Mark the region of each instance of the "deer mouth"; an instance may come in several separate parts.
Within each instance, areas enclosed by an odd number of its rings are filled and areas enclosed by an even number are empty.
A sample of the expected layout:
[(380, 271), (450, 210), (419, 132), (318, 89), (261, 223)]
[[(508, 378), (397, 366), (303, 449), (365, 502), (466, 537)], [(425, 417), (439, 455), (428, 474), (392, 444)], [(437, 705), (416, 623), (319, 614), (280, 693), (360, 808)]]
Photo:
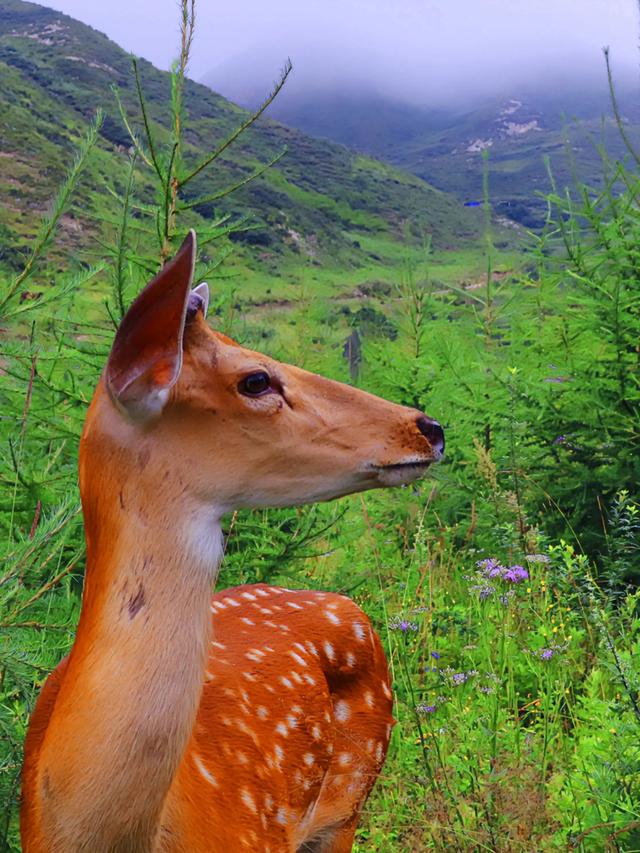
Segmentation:
[(437, 460), (429, 459), (417, 459), (384, 465), (375, 465), (371, 468), (376, 474), (381, 485), (388, 486), (395, 486), (406, 485), (418, 479), (424, 475), (431, 464)]

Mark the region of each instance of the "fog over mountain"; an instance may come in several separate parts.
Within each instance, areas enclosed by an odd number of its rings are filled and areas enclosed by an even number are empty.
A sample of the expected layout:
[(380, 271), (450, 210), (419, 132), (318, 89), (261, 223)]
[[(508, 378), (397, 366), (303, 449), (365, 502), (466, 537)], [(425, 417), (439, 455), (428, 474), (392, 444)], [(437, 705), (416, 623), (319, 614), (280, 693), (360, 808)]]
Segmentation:
[[(367, 90), (420, 105), (438, 106), (516, 90), (569, 85), (603, 86), (602, 47), (609, 44), (618, 78), (626, 78), (636, 72), (638, 56), (638, 0), (392, 0), (271, 0), (242, 0), (233, 4), (202, 0), (197, 3), (198, 27), (190, 70), (192, 78), (205, 81), (226, 96), (247, 102), (266, 92), (288, 55), (294, 61), (294, 73), (287, 87), (290, 94), (314, 89)], [(125, 47), (166, 69), (175, 53), (177, 41), (177, 3), (173, 0), (112, 0), (107, 4), (77, 0), (49, 0), (49, 4), (102, 30)]]

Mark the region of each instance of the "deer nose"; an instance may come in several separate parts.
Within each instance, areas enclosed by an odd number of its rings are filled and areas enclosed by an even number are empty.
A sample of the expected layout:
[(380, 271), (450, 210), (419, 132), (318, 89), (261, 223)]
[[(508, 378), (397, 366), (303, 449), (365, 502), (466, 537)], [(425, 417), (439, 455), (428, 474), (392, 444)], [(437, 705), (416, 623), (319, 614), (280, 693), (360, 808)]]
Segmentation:
[(416, 424), (421, 434), (425, 436), (429, 442), (435, 454), (442, 456), (445, 446), (445, 441), (444, 432), (440, 424), (436, 421), (426, 416), (422, 415), (417, 418)]

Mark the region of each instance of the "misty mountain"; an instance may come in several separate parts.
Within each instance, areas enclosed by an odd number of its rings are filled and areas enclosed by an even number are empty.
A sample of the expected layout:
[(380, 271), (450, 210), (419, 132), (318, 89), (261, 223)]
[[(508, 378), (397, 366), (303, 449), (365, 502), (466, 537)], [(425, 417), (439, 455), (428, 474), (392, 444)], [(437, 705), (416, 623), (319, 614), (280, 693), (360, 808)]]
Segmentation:
[[(599, 80), (568, 75), (556, 79), (556, 85), (470, 99), (464, 92), (448, 104), (422, 106), (375, 92), (364, 84), (336, 88), (310, 84), (306, 90), (300, 84), (282, 93), (269, 110), (279, 121), (313, 135), (341, 143), (356, 151), (366, 153), (415, 174), (442, 191), (455, 194), (464, 203), (473, 204), (483, 199), (484, 156), (488, 156), (490, 195), (495, 212), (528, 227), (539, 227), (544, 221), (546, 206), (540, 195), (552, 188), (544, 157), (548, 157), (557, 186), (573, 185), (575, 177), (596, 186), (602, 175), (600, 144), (616, 159), (627, 154), (614, 120), (604, 72)], [(633, 90), (627, 81), (619, 87), (618, 96), (628, 134), (640, 144), (640, 109)], [(259, 98), (257, 84), (252, 87), (238, 75), (234, 88), (242, 103), (252, 106)], [(224, 84), (231, 78), (230, 69), (207, 76)]]
[[(70, 216), (64, 219), (60, 239), (71, 248), (82, 248), (117, 214), (130, 141), (117, 108), (112, 86), (117, 84), (124, 107), (137, 127), (138, 110), (129, 54), (96, 30), (54, 10), (19, 0), (0, 0), (0, 107), (3, 118), (0, 128), (0, 233), (6, 247), (4, 260), (17, 265), (28, 250), (41, 218), (71, 162), (75, 146), (99, 106), (106, 112), (98, 146), (84, 175)], [(366, 238), (396, 247), (408, 239), (420, 240), (428, 232), (439, 249), (479, 238), (481, 219), (456, 201), (416, 177), (356, 153), (339, 144), (316, 139), (271, 120), (261, 120), (217, 161), (216, 169), (198, 176), (193, 185), (194, 198), (217, 192), (220, 188), (239, 183), (286, 148), (286, 155), (262, 176), (220, 202), (195, 206), (193, 225), (227, 214), (235, 218), (250, 211), (253, 228), (234, 236), (252, 256), (267, 255), (274, 266), (284, 256), (301, 255), (310, 263), (365, 264), (371, 256), (360, 246)], [(185, 102), (189, 129), (184, 155), (188, 163), (197, 163), (246, 119), (247, 113), (203, 85), (187, 80)], [(166, 139), (169, 129), (170, 76), (142, 59), (140, 66), (148, 113), (159, 139)], [(142, 200), (153, 202), (153, 190), (142, 172), (135, 181)]]

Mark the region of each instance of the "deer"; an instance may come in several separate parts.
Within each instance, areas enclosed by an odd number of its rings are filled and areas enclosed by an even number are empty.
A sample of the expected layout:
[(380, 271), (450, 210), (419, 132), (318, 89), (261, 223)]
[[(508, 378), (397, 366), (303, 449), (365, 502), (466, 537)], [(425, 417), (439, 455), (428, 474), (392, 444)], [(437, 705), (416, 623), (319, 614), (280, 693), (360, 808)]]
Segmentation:
[(331, 592), (287, 589), (260, 583), (211, 593), (223, 555), (222, 517), (238, 509), (304, 505), (375, 488), (402, 486), (418, 479), (444, 452), (442, 427), (423, 413), (246, 349), (206, 323), (209, 290), (204, 283), (192, 289), (196, 254), (196, 234), (190, 230), (177, 253), (142, 290), (123, 317), (88, 410), (79, 445), (79, 481), (86, 541), (86, 566), (80, 616), (72, 649), (45, 681), (32, 714), (25, 743), (20, 833), (25, 853), (243, 853), (344, 853), (352, 848), (361, 810), (384, 763), (393, 725), (391, 684), (385, 652), (368, 616), (349, 598)]

